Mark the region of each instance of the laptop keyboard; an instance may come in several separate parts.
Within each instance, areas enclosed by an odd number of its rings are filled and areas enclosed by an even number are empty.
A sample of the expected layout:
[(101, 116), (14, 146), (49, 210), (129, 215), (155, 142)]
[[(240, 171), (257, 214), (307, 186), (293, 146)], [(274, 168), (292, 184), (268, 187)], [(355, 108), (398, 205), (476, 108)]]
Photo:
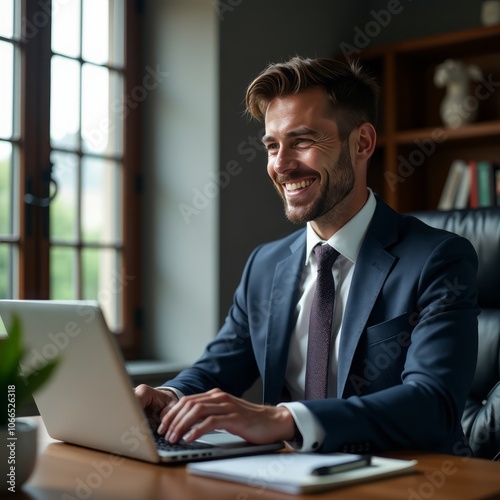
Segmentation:
[(182, 440), (176, 443), (170, 443), (163, 438), (165, 437), (154, 432), (154, 438), (156, 445), (159, 450), (166, 451), (174, 451), (195, 450), (210, 449), (215, 447), (214, 445), (197, 441), (188, 443)]

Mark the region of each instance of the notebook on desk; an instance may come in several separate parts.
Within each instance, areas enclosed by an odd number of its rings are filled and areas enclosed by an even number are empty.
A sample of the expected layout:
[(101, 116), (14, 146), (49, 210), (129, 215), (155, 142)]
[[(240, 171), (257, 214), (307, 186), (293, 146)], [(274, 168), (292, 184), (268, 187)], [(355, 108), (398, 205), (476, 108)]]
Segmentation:
[[(281, 453), (277, 454), (266, 454), (250, 457), (230, 458), (213, 462), (188, 463), (187, 470), (191, 474), (240, 483), (257, 488), (257, 493), (261, 493), (265, 490), (274, 490), (286, 493), (297, 494), (303, 494), (319, 492), (344, 486), (376, 480), (409, 473), (415, 470), (417, 460), (403, 460), (381, 457), (371, 457), (370, 462), (353, 468), (335, 470), (337, 466), (360, 456), (340, 453), (323, 454), (311, 453)], [(315, 472), (322, 469), (328, 470), (323, 474), (316, 474)]]
[(174, 463), (223, 457), (268, 452), (281, 448), (283, 444), (258, 445), (250, 443), (239, 437), (222, 431), (208, 433), (193, 443), (170, 444), (151, 430), (151, 424), (134, 393), (132, 385), (114, 335), (108, 328), (98, 302), (86, 301), (44, 301), (0, 300), (0, 315), (7, 329), (12, 321), (13, 313), (17, 314), (22, 323), (26, 353), (21, 368), (27, 371), (39, 367), (48, 360), (58, 357), (60, 362), (49, 382), (33, 396), (49, 434), (52, 438), (118, 455), (122, 455), (150, 462), (169, 462)]

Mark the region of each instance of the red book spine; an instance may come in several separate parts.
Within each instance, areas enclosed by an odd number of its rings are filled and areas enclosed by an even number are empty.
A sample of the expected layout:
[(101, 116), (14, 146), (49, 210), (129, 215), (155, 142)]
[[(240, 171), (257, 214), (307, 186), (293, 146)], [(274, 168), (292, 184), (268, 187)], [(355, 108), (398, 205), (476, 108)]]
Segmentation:
[(477, 176), (477, 164), (475, 160), (468, 161), (468, 166), (470, 170), (470, 187), (469, 208), (477, 208), (479, 205), (478, 187)]

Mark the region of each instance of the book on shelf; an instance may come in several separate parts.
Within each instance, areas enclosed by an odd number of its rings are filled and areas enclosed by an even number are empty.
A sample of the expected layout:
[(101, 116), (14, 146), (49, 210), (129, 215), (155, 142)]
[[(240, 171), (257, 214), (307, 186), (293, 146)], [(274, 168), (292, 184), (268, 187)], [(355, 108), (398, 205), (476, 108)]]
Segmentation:
[(470, 173), (470, 180), (469, 207), (472, 208), (477, 208), (479, 205), (478, 193), (477, 178), (477, 163), (474, 159), (468, 162)]
[(438, 210), (445, 210), (494, 206), (500, 206), (500, 164), (484, 160), (471, 160), (467, 161), (460, 159), (452, 161), (439, 201), (438, 206)]
[(463, 180), (467, 174), (468, 168), (467, 162), (458, 158), (451, 165), (438, 205), (438, 210), (450, 210), (454, 208), (457, 201), (457, 197), (460, 191), (460, 196), (464, 196), (462, 194), (465, 188), (462, 185)]
[(495, 177), (496, 177), (495, 171), (499, 167), (488, 161), (479, 161), (477, 164), (477, 180), (478, 202), (478, 206), (483, 207), (496, 205), (496, 198), (497, 198)]
[(495, 200), (496, 206), (500, 206), (500, 165), (496, 165), (494, 170), (494, 174), (495, 194)]
[(454, 208), (461, 209), (467, 208), (469, 203), (469, 199), (471, 190), (471, 171), (468, 165), (464, 163), (464, 167), (462, 171), (460, 180), (458, 186), (457, 191), (454, 202)]

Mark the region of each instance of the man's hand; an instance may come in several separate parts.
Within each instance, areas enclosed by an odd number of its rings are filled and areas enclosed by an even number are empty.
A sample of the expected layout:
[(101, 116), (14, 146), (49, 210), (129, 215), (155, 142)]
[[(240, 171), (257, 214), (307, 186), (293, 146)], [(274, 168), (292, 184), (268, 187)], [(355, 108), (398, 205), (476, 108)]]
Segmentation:
[(135, 388), (135, 393), (149, 418), (153, 420), (157, 424), (159, 424), (163, 418), (178, 401), (177, 395), (173, 391), (167, 390), (161, 390), (153, 388), (144, 384), (141, 384)]
[(182, 397), (178, 403), (168, 411), (163, 413), (162, 419), (158, 431), (161, 435), (166, 433), (165, 438), (169, 441), (174, 443), (183, 437), (188, 443), (208, 432), (217, 429), (223, 429), (256, 444), (264, 444), (293, 439), (295, 432), (293, 417), (285, 407), (258, 405), (230, 395), (218, 389), (213, 389), (205, 393)]

